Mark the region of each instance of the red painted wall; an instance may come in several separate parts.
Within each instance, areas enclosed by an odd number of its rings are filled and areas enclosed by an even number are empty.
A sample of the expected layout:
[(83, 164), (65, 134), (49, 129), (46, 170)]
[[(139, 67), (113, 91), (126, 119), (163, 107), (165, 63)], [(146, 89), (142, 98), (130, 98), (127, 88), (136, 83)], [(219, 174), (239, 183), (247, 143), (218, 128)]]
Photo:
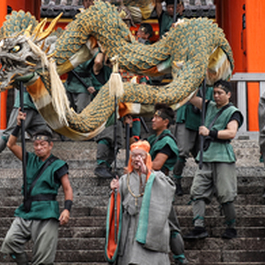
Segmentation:
[(216, 20), (219, 25), (223, 30), (232, 48), (235, 62), (235, 67), (234, 72), (246, 72), (247, 70), (246, 59), (244, 54), (246, 50), (245, 35), (245, 30), (242, 29), (242, 18), (244, 13), (243, 6), (246, 0), (217, 0), (216, 3)]
[[(265, 72), (265, 49), (264, 51), (265, 43), (265, 34), (264, 36), (265, 28), (265, 20), (264, 16), (265, 6), (265, 0), (255, 0), (257, 1), (246, 0), (246, 39), (247, 51), (246, 58), (247, 72)], [(254, 131), (259, 131), (258, 122), (258, 116), (259, 90), (259, 84), (252, 83), (248, 85), (248, 108), (249, 130)]]
[[(232, 48), (235, 62), (235, 67), (234, 72), (265, 72), (265, 33), (265, 18), (264, 14), (265, 10), (265, 1), (263, 0), (216, 0), (217, 18), (217, 22), (221, 28), (223, 28), (227, 38)], [(258, 131), (258, 116), (259, 88), (258, 84), (253, 83), (249, 83), (247, 92), (248, 96), (248, 130), (253, 131)]]
[(21, 9), (24, 10), (25, 8), (25, 4), (26, 0), (18, 0), (20, 1), (14, 0), (6, 0), (7, 4), (7, 5), (11, 6), (12, 10), (16, 10), (17, 11)]
[(32, 14), (39, 20), (40, 18), (40, 12), (41, 0), (6, 0), (7, 4), (8, 5), (12, 7), (12, 9), (17, 11), (21, 9), (27, 12), (28, 11)]
[(265, 15), (264, 17), (265, 9), (265, 0), (246, 0), (246, 28), (247, 50), (247, 66), (248, 72), (265, 72), (265, 33)]

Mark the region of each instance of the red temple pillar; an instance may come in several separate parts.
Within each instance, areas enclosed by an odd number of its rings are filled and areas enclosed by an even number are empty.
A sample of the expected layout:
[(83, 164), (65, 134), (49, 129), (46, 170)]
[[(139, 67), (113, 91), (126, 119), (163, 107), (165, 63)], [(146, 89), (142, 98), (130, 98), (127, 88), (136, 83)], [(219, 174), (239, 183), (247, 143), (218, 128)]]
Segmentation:
[[(234, 73), (237, 72), (255, 73), (265, 72), (265, 35), (262, 33), (265, 32), (265, 19), (264, 15), (265, 7), (265, 1), (259, 0), (254, 1), (252, 0), (216, 0), (216, 20), (220, 27), (223, 28), (225, 34), (232, 48), (234, 57), (235, 65)], [(248, 131), (259, 131), (258, 121), (259, 84), (255, 83), (249, 83), (247, 88), (248, 102), (247, 106), (248, 112)]]
[[(7, 91), (0, 93), (0, 130), (2, 130), (6, 128), (6, 107)], [(5, 21), (5, 17), (7, 13), (7, 5), (6, 0), (1, 0), (0, 3), (0, 26), (2, 26), (4, 21)]]

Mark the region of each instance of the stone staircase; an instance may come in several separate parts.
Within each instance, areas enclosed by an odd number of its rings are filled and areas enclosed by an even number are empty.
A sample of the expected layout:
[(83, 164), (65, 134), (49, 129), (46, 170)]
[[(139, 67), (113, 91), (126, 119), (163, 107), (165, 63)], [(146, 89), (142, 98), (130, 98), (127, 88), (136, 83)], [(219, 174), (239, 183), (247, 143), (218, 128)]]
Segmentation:
[[(186, 255), (191, 264), (225, 265), (265, 265), (265, 205), (262, 196), (265, 183), (265, 173), (263, 164), (259, 162), (259, 148), (256, 140), (234, 140), (233, 144), (238, 159), (237, 163), (238, 183), (238, 196), (235, 203), (237, 215), (236, 227), (238, 232), (238, 238), (230, 240), (221, 239), (220, 236), (224, 229), (224, 218), (220, 215), (219, 204), (215, 200), (206, 210), (206, 224), (210, 237), (203, 240), (185, 242)], [(59, 229), (59, 239), (55, 265), (106, 265), (104, 254), (105, 230), (105, 219), (109, 193), (109, 179), (99, 179), (93, 174), (93, 170), (96, 165), (96, 143), (89, 141), (82, 142), (66, 141), (55, 141), (54, 145), (53, 154), (67, 161), (69, 165), (70, 180), (74, 191), (74, 203), (71, 213), (71, 219), (68, 225)], [(7, 149), (0, 156), (0, 245), (13, 219), (14, 210), (21, 202), (20, 189), (22, 182), (21, 162)], [(196, 167), (194, 160), (190, 158), (185, 169), (183, 182), (184, 196), (175, 198), (175, 206), (183, 233), (187, 233), (192, 227), (192, 209), (189, 203), (189, 190)], [(117, 165), (120, 173), (124, 165), (125, 150), (121, 150), (118, 156)], [(9, 257), (0, 256), (0, 264), (7, 265), (14, 265)], [(63, 208), (63, 195), (61, 190), (58, 199)], [(28, 243), (26, 247), (30, 257), (32, 243)], [(27, 150), (32, 151), (31, 142), (26, 142)]]

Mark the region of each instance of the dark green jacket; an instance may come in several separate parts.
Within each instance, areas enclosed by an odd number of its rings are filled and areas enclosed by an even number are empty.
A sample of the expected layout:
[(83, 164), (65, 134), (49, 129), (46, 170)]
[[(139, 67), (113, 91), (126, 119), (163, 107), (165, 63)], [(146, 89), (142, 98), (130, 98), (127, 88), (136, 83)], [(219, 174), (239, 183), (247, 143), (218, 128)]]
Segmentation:
[[(59, 206), (58, 201), (55, 200), (51, 201), (33, 201), (32, 204), (31, 209), (27, 214), (24, 210), (23, 203), (18, 207), (15, 212), (15, 216), (17, 216), (27, 220), (38, 220), (54, 218), (57, 219), (59, 218)], [(57, 195), (59, 187), (61, 186), (61, 183), (55, 181), (55, 172), (61, 168), (67, 163), (63, 161), (58, 159), (47, 167), (36, 183), (32, 190), (31, 194), (32, 196), (40, 194), (52, 194)], [(33, 153), (27, 153), (27, 164), (26, 168), (27, 180), (27, 189), (29, 190), (31, 184), (34, 180), (38, 173), (41, 167), (45, 163), (40, 158)]]
[[(200, 110), (196, 109), (192, 104), (188, 102), (188, 103), (183, 106), (177, 110), (176, 119), (176, 123), (185, 123), (186, 128), (191, 130), (198, 131), (198, 129), (201, 124), (201, 114)], [(205, 95), (207, 100), (212, 100), (213, 102), (213, 87), (207, 87), (206, 91), (206, 95)], [(200, 96), (200, 94), (198, 91), (197, 96)]]
[[(23, 95), (24, 107), (26, 109), (32, 109), (37, 110), (28, 92), (26, 90), (24, 93), (23, 91)], [(17, 94), (14, 105), (15, 108), (19, 108), (20, 106), (20, 90)]]
[(151, 149), (149, 153), (150, 153), (152, 160), (154, 160), (156, 156), (160, 151), (162, 148), (168, 144), (175, 155), (172, 157), (167, 159), (164, 165), (163, 164), (162, 172), (164, 168), (167, 168), (169, 170), (173, 170), (173, 168), (176, 162), (177, 156), (178, 158), (179, 151), (175, 141), (174, 141), (172, 137), (168, 136), (163, 137), (162, 139), (158, 140), (161, 135), (167, 134), (171, 134), (170, 130), (166, 129), (168, 130), (164, 130), (159, 136), (157, 136), (154, 134), (149, 137), (148, 137), (147, 141), (150, 143)]
[[(232, 163), (236, 161), (235, 155), (232, 146), (229, 141), (224, 142), (220, 142), (212, 141), (209, 146), (207, 150), (203, 154), (203, 162), (219, 162)], [(235, 112), (239, 112), (241, 117), (240, 123), (238, 128), (240, 128), (243, 122), (243, 117), (239, 110), (233, 105), (223, 111), (221, 115), (219, 116), (210, 130), (217, 130), (217, 131), (226, 129), (227, 125), (229, 122), (232, 116)], [(215, 102), (210, 101), (207, 105), (206, 117), (205, 122), (205, 126), (209, 128), (209, 126), (220, 109), (217, 108)], [(196, 158), (196, 160), (199, 160), (199, 153)]]
[[(162, 12), (158, 20), (159, 22), (159, 35), (161, 39), (163, 35), (170, 30), (171, 27), (173, 22), (173, 17), (169, 16), (169, 15), (166, 11), (162, 11)], [(183, 16), (179, 16), (178, 18), (183, 18)]]
[(86, 88), (82, 85), (78, 79), (70, 73), (69, 74), (67, 80), (64, 82), (65, 90), (71, 93), (89, 93), (87, 90), (88, 87), (93, 86), (90, 71), (91, 64), (91, 60), (88, 60), (88, 61), (81, 64), (77, 66), (74, 70), (80, 77), (87, 86)]

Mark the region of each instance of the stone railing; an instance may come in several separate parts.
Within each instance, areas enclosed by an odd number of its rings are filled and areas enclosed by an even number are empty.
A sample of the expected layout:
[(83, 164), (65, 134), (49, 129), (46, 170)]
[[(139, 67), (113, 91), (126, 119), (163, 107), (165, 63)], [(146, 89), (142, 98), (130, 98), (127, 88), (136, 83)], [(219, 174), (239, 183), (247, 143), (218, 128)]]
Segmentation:
[[(259, 83), (259, 95), (261, 96), (265, 91), (265, 73), (236, 73), (232, 76), (231, 81), (236, 82), (237, 82), (236, 91), (237, 99), (235, 103), (242, 113), (244, 117), (244, 122), (240, 129), (238, 133), (239, 136), (247, 136), (251, 138), (257, 139), (259, 131), (256, 132), (248, 131), (248, 103), (247, 88), (247, 84), (251, 82)], [(258, 109), (257, 111), (257, 116), (258, 114)]]

